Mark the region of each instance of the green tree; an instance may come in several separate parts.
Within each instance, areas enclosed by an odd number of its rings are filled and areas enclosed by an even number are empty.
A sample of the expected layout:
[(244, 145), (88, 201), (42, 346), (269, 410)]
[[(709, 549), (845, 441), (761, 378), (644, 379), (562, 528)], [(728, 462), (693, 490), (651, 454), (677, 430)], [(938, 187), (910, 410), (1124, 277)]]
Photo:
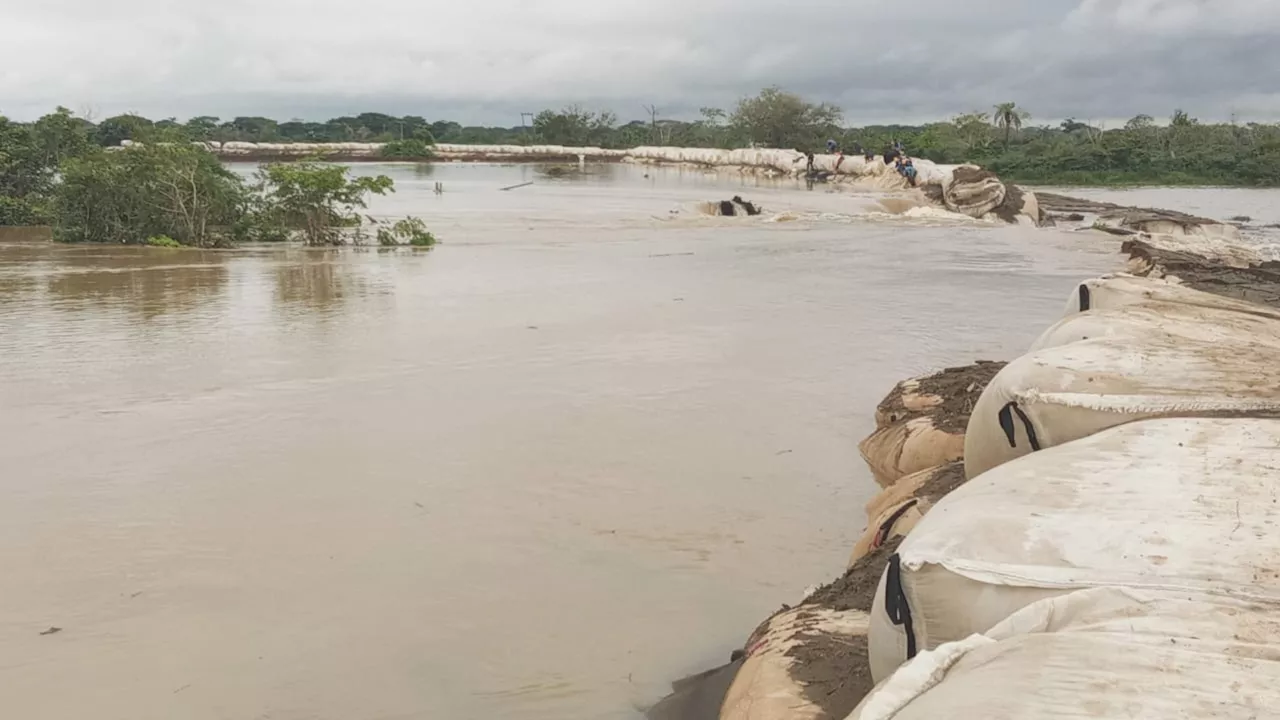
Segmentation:
[(55, 238), (69, 242), (145, 243), (150, 237), (169, 237), (186, 246), (209, 247), (228, 245), (234, 240), (236, 230), (243, 222), (247, 206), (247, 190), (240, 177), (226, 168), (204, 148), (186, 143), (167, 144), (141, 144), (118, 150), (99, 150), (65, 161), (60, 168), (61, 180), (55, 191)]
[(84, 154), (93, 147), (90, 138), (91, 127), (84, 121), (74, 117), (66, 108), (59, 107), (56, 111), (30, 124), (14, 123), (0, 115), (0, 225), (34, 225), (47, 223), (51, 216), (51, 195), (56, 183), (57, 165), (66, 159)]
[(617, 120), (613, 113), (588, 111), (577, 105), (571, 105), (557, 112), (545, 110), (536, 115), (533, 122), (533, 131), (540, 141), (548, 144), (573, 146), (610, 145), (610, 138)]
[(838, 107), (824, 103), (819, 104), (809, 103), (799, 96), (775, 87), (764, 88), (757, 96), (741, 99), (730, 117), (730, 123), (746, 140), (769, 147), (782, 148), (815, 148), (820, 146), (826, 136), (835, 134), (842, 119), (842, 112)]
[[(407, 139), (390, 141), (384, 144), (380, 151), (382, 157), (395, 160), (426, 160), (434, 156), (433, 143), (415, 137)], [(422, 130), (429, 139), (429, 132), (423, 128)]]
[(952, 123), (967, 150), (972, 151), (985, 148), (990, 144), (991, 138), (990, 126), (985, 115), (976, 112), (960, 115), (953, 119)]
[(1126, 122), (1125, 129), (1136, 131), (1146, 130), (1155, 126), (1154, 120), (1152, 116), (1145, 114), (1140, 114), (1135, 116)]
[(97, 125), (96, 140), (99, 145), (106, 147), (119, 146), (123, 141), (137, 139), (155, 124), (148, 119), (135, 114), (125, 114), (105, 119)]
[(212, 116), (198, 116), (189, 119), (185, 124), (185, 130), (190, 139), (197, 141), (206, 141), (215, 139), (215, 133), (217, 132), (220, 122), (219, 118)]
[(265, 204), (259, 209), (264, 224), (282, 228), (313, 246), (338, 245), (357, 233), (364, 222), (360, 211), (366, 208), (369, 195), (383, 195), (394, 190), (393, 181), (387, 176), (353, 177), (347, 167), (307, 161), (295, 163), (276, 163), (264, 165), (257, 174), (258, 191)]
[(389, 227), (381, 227), (377, 230), (376, 235), (379, 245), (388, 246), (408, 245), (420, 248), (431, 248), (438, 242), (435, 236), (427, 230), (424, 222), (418, 218), (410, 216), (396, 222)]
[(1012, 133), (1022, 128), (1024, 121), (1030, 117), (1028, 113), (1017, 107), (1015, 102), (1007, 102), (996, 105), (992, 118), (996, 127), (1003, 130), (1004, 140), (1004, 145), (1008, 147)]

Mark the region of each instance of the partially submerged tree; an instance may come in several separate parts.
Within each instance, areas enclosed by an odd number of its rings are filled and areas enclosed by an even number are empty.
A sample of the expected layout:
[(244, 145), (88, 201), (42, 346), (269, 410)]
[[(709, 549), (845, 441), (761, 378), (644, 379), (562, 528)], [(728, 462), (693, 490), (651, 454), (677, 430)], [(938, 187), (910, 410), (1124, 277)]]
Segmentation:
[(257, 211), (260, 217), (259, 226), (279, 229), (287, 236), (296, 236), (309, 245), (318, 246), (343, 244), (350, 236), (357, 234), (365, 219), (359, 211), (366, 209), (368, 197), (395, 191), (393, 181), (385, 175), (353, 177), (348, 167), (311, 162), (277, 163), (265, 165), (257, 173), (258, 189), (263, 204)]
[(425, 160), (434, 157), (434, 142), (430, 141), (430, 133), (424, 128), (420, 130), (426, 137), (417, 137), (401, 140), (394, 140), (384, 144), (380, 151), (381, 157), (393, 160)]
[(30, 124), (14, 123), (0, 115), (0, 225), (32, 225), (48, 223), (50, 219), (52, 193), (56, 184), (57, 168), (60, 162), (83, 154), (93, 149), (90, 124), (74, 116), (65, 108), (59, 107), (56, 111)]
[(63, 162), (55, 195), (55, 233), (58, 240), (73, 242), (141, 243), (152, 237), (169, 237), (182, 244), (197, 247), (216, 247), (230, 244), (242, 224), (248, 201), (247, 191), (240, 177), (223, 166), (212, 154), (199, 147), (184, 143), (143, 145), (113, 151), (101, 150)]

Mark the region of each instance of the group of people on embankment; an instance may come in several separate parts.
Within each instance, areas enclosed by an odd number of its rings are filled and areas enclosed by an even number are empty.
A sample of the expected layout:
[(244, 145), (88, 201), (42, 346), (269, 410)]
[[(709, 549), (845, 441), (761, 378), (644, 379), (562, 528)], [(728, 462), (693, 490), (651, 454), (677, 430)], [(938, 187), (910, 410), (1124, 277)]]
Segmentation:
[[(884, 150), (883, 161), (886, 166), (892, 165), (897, 173), (905, 179), (910, 187), (916, 187), (918, 172), (913, 160), (905, 154), (902, 143), (895, 139), (889, 147)], [(805, 178), (810, 180), (823, 181), (838, 173), (846, 155), (835, 139), (829, 139), (826, 144), (827, 154), (836, 156), (834, 168), (831, 172), (815, 169), (815, 153), (811, 151), (805, 153), (807, 161)], [(854, 155), (861, 155), (866, 163), (874, 162), (877, 156), (874, 152), (865, 151), (860, 143), (855, 143), (851, 151)]]
[(766, 620), (716, 678), (725, 689), (714, 716), (722, 720), (935, 720), (940, 717), (1029, 720), (1065, 717), (1253, 719), (1273, 714), (1280, 697), (1280, 413), (1280, 268), (1207, 228), (1181, 236), (1142, 235), (1126, 243), (1130, 273), (1087, 279), (1072, 289), (1064, 316), (1010, 363), (977, 363), (900, 383), (876, 410), (877, 431), (859, 446), (883, 492), (867, 505), (868, 524), (842, 577)]

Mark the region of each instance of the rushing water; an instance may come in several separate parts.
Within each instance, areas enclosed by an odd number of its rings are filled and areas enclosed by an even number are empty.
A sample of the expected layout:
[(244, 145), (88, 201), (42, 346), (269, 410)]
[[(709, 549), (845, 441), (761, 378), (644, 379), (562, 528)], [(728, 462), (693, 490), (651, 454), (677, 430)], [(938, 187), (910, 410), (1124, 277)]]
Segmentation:
[[(662, 695), (672, 677), (721, 661), (769, 611), (838, 572), (864, 522), (862, 506), (874, 490), (855, 443), (872, 429), (872, 407), (899, 378), (942, 365), (1015, 355), (1060, 312), (1075, 280), (1117, 267), (1114, 238), (944, 219), (890, 217), (875, 198), (720, 179), (699, 173), (616, 166), (575, 181), (546, 181), (533, 167), (363, 167), (395, 175), (400, 192), (375, 204), (375, 215), (421, 215), (445, 241), (434, 252), (277, 248), (212, 252), (0, 244), (0, 705), (6, 717), (56, 720), (518, 718), (627, 718)], [(767, 206), (760, 218), (707, 218), (692, 211), (696, 202), (736, 192)]]

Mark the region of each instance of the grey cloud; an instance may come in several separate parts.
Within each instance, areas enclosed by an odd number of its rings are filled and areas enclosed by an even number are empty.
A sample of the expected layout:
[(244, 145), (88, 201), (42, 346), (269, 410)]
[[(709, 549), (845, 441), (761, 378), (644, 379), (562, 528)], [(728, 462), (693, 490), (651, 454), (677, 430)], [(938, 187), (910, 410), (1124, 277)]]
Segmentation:
[(576, 103), (614, 110), (625, 119), (642, 116), (641, 104), (656, 103), (670, 116), (691, 116), (702, 105), (730, 106), (735, 99), (772, 83), (842, 105), (850, 122), (922, 121), (987, 108), (999, 101), (1016, 100), (1043, 122), (1068, 117), (1120, 120), (1141, 112), (1165, 116), (1177, 106), (1204, 118), (1280, 119), (1280, 91), (1270, 79), (1280, 57), (1280, 3), (1275, 0), (966, 0), (734, 0), (476, 0), (450, 4), (384, 0), (226, 0), (215, 5), (183, 0), (45, 0), (0, 8), (7, 43), (0, 45), (0, 112), (27, 119), (62, 104), (77, 110), (92, 107), (101, 115), (133, 110), (154, 116), (255, 114), (315, 118), (373, 109), (478, 123), (519, 124), (519, 112)]

